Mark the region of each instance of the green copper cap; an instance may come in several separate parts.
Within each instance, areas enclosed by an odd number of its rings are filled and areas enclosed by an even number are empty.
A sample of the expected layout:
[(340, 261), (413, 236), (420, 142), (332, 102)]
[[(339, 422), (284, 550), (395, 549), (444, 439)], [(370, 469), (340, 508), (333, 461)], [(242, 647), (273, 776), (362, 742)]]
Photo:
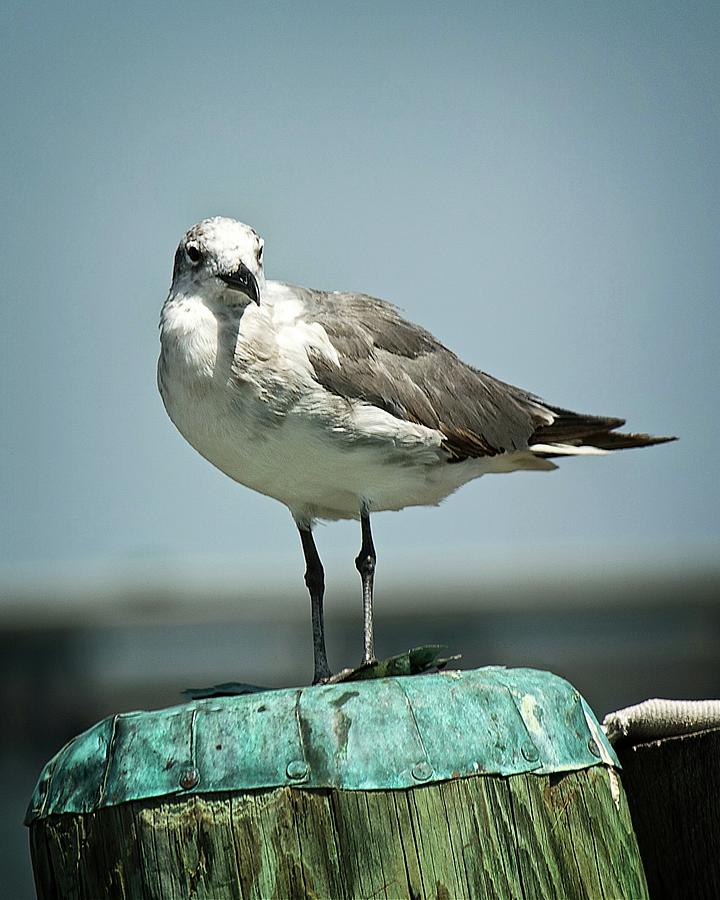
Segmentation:
[(65, 813), (82, 813), (130, 801), (178, 794), (241, 791), (295, 785), (305, 788), (339, 788), (347, 790), (404, 789), (423, 784), (481, 774), (508, 775), (531, 772), (543, 774), (580, 769), (600, 764), (619, 767), (618, 760), (588, 706), (572, 686), (555, 675), (537, 670), (490, 667), (475, 670), (353, 681), (330, 685), (264, 691), (229, 697), (212, 697), (157, 711), (123, 713), (107, 718), (72, 740), (43, 768), (26, 817), (27, 824), (40, 817)]

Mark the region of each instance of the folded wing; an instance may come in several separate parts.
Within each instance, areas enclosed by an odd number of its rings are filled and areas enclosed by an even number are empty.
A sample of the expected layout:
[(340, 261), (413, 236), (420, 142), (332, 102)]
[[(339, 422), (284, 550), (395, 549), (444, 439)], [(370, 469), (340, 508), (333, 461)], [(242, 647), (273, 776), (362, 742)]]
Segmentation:
[(616, 432), (625, 422), (619, 418), (591, 416), (548, 405), (538, 397), (465, 364), (428, 331), (404, 319), (393, 305), (366, 295), (350, 293), (326, 293), (293, 287), (305, 304), (309, 320), (321, 324), (337, 352), (340, 364), (312, 349), (309, 353), (316, 380), (327, 390), (341, 397), (374, 405), (399, 418), (441, 431), (450, 462), (529, 449), (541, 457), (579, 455), (590, 450), (601, 452), (661, 443), (675, 438)]

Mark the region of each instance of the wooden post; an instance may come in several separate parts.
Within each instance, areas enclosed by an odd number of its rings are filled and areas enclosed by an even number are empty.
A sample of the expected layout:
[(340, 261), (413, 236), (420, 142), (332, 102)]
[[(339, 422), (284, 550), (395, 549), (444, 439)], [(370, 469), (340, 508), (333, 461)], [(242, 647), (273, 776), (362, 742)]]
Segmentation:
[(652, 898), (688, 898), (715, 900), (720, 896), (720, 727), (700, 732), (635, 743), (619, 744), (617, 750), (624, 769), (623, 779)]
[(595, 898), (646, 898), (647, 889), (629, 813), (610, 747), (581, 697), (565, 682), (547, 673), (491, 668), (468, 672), (406, 677), (198, 701), (171, 710), (112, 717), (75, 740), (46, 767), (28, 812), (38, 900), (132, 900), (284, 898)]

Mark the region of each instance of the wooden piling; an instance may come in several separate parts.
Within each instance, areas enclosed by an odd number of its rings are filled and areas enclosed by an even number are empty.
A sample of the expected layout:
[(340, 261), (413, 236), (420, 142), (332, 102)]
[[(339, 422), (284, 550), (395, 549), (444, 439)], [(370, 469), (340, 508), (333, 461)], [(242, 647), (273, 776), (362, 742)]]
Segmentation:
[(633, 898), (646, 898), (647, 890), (631, 820), (612, 751), (581, 697), (565, 682), (547, 673), (491, 668), (467, 672), (396, 678), (199, 701), (169, 710), (112, 717), (72, 742), (45, 768), (28, 813), (38, 900), (159, 900), (276, 898)]
[(717, 900), (720, 894), (720, 727), (699, 732), (666, 737), (658, 740), (628, 741), (618, 746), (618, 754), (622, 762), (630, 809), (652, 897), (656, 900), (685, 897), (695, 900)]

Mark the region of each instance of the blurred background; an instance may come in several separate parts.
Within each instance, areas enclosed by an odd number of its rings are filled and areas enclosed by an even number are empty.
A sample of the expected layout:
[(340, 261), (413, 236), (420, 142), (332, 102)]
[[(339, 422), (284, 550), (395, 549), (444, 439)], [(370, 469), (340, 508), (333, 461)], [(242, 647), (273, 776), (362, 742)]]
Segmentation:
[[(676, 444), (599, 459), (567, 460), (556, 473), (488, 477), (463, 489), (440, 508), (376, 516), (378, 651), (385, 656), (425, 642), (444, 642), (470, 666), (501, 664), (546, 667), (572, 680), (599, 715), (650, 696), (707, 697), (720, 694), (720, 493), (716, 459), (718, 443), (720, 235), (720, 7), (715, 3), (188, 3), (3, 3), (0, 187), (5, 225), (3, 236), (0, 612), (0, 833), (5, 897), (33, 897), (22, 816), (40, 767), (67, 739), (112, 712), (180, 703), (182, 689), (234, 680), (276, 685), (305, 684), (311, 675), (311, 638), (301, 550), (287, 510), (234, 484), (201, 459), (172, 428), (156, 391), (157, 323), (177, 242), (190, 224), (218, 213), (248, 221), (264, 236), (267, 275), (319, 288), (361, 290), (393, 301), (473, 364), (570, 409), (627, 417), (631, 429), (681, 436)], [(346, 523), (317, 529), (327, 575), (327, 629), (331, 666), (355, 664), (361, 651), (360, 583), (354, 568), (360, 528)]]

